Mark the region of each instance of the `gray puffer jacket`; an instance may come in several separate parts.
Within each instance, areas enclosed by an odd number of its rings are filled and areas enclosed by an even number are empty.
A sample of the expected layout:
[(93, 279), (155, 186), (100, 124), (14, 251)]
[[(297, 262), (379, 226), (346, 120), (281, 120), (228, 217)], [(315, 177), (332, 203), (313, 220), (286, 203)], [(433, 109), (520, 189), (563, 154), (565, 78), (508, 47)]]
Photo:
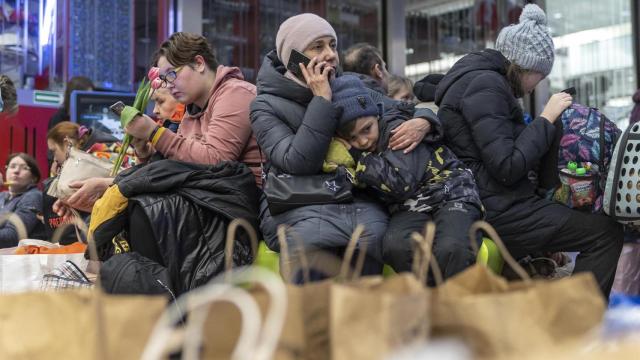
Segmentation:
[(331, 139), (336, 131), (337, 123), (337, 110), (331, 102), (319, 96), (314, 96), (308, 88), (303, 87), (284, 76), (286, 69), (277, 57), (276, 52), (272, 51), (265, 58), (257, 77), (257, 88), (258, 94), (251, 106), (251, 124), (259, 145), (271, 165), (287, 173), (297, 175), (311, 175), (320, 173)]

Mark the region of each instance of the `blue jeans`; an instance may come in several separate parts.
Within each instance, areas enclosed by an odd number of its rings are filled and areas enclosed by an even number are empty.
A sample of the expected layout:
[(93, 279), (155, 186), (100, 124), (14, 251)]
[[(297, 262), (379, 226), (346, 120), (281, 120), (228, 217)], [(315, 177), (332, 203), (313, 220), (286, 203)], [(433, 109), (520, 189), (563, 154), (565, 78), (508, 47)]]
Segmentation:
[[(315, 262), (322, 265), (332, 262), (327, 260), (326, 254), (341, 257), (357, 225), (362, 224), (364, 228), (364, 232), (359, 240), (357, 250), (365, 243), (367, 257), (363, 274), (380, 273), (382, 268), (382, 241), (388, 225), (388, 214), (382, 205), (376, 203), (356, 200), (355, 202), (346, 204), (333, 204), (304, 206), (273, 216), (269, 212), (265, 195), (261, 197), (260, 212), (260, 225), (265, 241), (270, 249), (281, 252), (276, 233), (278, 225), (284, 224), (288, 226), (287, 243), (289, 250), (289, 263), (284, 265), (295, 269), (301, 265), (300, 252), (304, 251), (311, 268)], [(316, 273), (325, 275), (311, 276), (316, 280), (330, 276), (337, 275), (339, 264), (333, 263), (328, 270), (325, 266)]]

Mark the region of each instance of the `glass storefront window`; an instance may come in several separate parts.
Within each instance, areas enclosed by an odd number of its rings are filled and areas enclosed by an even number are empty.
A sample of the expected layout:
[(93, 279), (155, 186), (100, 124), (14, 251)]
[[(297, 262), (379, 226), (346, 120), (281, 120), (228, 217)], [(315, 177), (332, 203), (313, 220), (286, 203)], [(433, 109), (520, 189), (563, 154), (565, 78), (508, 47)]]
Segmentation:
[(406, 7), (407, 63), (404, 74), (415, 81), (430, 73), (446, 73), (455, 62), (467, 53), (493, 47), (497, 36), (501, 28), (517, 21), (525, 2), (520, 0), (409, 0)]
[(339, 40), (339, 49), (343, 50), (356, 42), (367, 42), (381, 47), (382, 34), (379, 26), (382, 22), (381, 1), (346, 0), (348, 1), (332, 0), (315, 1), (305, 0), (261, 0), (245, 1), (217, 0), (213, 1), (203, 0), (203, 34), (214, 47), (220, 64), (240, 67), (246, 79), (253, 82), (260, 67), (262, 58), (275, 47), (275, 38), (279, 25), (289, 17), (304, 12), (315, 13), (325, 18), (335, 27)]
[(633, 103), (631, 98), (636, 89), (632, 41), (631, 0), (582, 0), (576, 3), (559, 0), (546, 0), (546, 9), (556, 49), (556, 59), (550, 78), (551, 93), (573, 86), (577, 89), (576, 101), (586, 105), (599, 108), (622, 129), (626, 128)]
[(62, 68), (57, 45), (57, 34), (60, 18), (59, 11), (61, 7), (53, 0), (0, 0), (0, 73), (8, 75), (18, 87), (36, 88), (43, 89), (48, 87), (51, 80), (55, 80), (62, 77)]

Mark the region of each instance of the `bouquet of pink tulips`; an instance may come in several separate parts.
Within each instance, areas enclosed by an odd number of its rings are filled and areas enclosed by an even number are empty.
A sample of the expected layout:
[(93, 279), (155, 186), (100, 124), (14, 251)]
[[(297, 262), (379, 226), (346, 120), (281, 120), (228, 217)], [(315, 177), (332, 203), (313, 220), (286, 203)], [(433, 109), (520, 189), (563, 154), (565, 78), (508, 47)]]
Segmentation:
[[(148, 80), (144, 77), (141, 83), (136, 94), (133, 105), (125, 107), (120, 116), (120, 120), (122, 129), (125, 130), (127, 125), (137, 116), (143, 114), (151, 96), (155, 90), (161, 87), (162, 81), (159, 75), (159, 68), (155, 67), (152, 67), (147, 74)], [(120, 152), (112, 170), (111, 176), (117, 175), (122, 165), (127, 149), (128, 149), (132, 139), (131, 135), (125, 134)]]

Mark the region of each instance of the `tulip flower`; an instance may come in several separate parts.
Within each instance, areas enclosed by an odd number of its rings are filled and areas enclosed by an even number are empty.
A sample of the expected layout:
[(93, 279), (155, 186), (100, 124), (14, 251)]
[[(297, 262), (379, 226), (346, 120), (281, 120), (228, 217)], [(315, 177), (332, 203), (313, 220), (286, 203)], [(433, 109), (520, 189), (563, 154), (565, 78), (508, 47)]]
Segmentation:
[(157, 67), (152, 67), (149, 71), (147, 76), (148, 76), (149, 81), (153, 82), (155, 79), (159, 78), (160, 73), (160, 69)]
[(151, 82), (151, 88), (155, 90), (156, 90), (162, 86), (162, 82), (163, 82), (159, 77), (154, 79)]

